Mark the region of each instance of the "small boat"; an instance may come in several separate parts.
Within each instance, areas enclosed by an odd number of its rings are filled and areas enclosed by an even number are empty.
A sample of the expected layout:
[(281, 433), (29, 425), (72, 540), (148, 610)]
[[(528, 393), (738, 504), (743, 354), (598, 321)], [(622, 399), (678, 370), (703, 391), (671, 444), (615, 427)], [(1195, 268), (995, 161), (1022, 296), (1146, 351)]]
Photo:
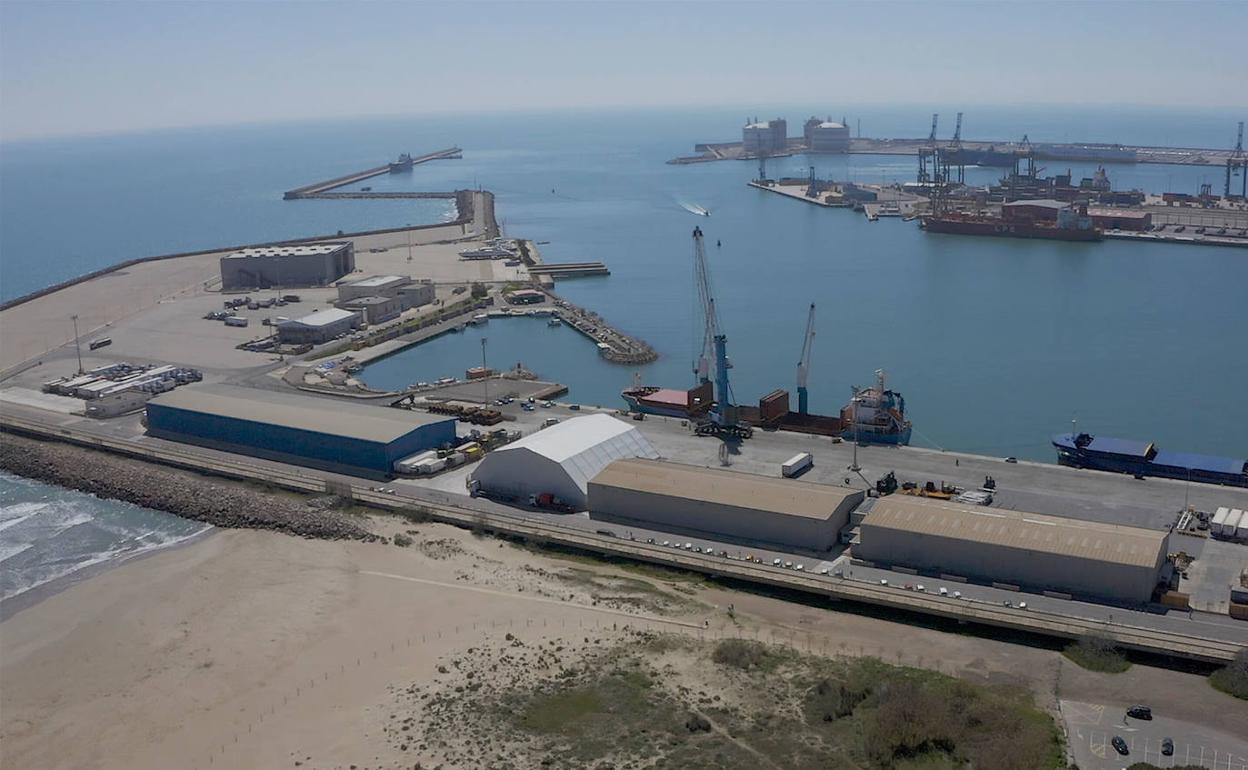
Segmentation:
[(562, 325), (561, 319), (557, 317), (553, 317), (548, 320), (547, 325), (551, 327), (557, 327)]
[(485, 324), (489, 319), (489, 315), (482, 313), (473, 316), (473, 318), (468, 322), (473, 325), (480, 325)]
[(461, 323), (454, 328), (454, 331), (461, 332), (465, 331), (467, 327), (467, 323)]

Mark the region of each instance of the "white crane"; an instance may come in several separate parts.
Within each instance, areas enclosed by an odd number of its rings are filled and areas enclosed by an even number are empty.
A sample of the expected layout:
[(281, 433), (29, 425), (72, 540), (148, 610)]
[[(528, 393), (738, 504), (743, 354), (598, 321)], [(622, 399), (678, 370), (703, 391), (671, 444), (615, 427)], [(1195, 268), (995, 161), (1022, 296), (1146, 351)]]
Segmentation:
[(808, 414), (808, 395), (807, 386), (815, 329), (815, 305), (813, 302), (810, 306), (802, 350), (801, 357), (798, 364), (797, 372), (798, 413), (803, 414)]

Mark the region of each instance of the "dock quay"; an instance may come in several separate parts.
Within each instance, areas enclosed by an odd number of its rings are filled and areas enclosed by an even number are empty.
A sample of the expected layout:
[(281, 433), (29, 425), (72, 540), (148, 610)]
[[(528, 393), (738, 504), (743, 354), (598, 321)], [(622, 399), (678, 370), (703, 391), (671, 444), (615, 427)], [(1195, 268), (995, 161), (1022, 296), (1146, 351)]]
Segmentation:
[(563, 263), (545, 263), (528, 268), (530, 275), (537, 277), (548, 277), (553, 280), (580, 277), (610, 275), (608, 267), (599, 261), (591, 262)]
[[(440, 159), (457, 159), (462, 157), (462, 148), (452, 147), (414, 157), (403, 155), (398, 162), (384, 164), (379, 166), (296, 188), (285, 192), (283, 198), (289, 200), (313, 198), (374, 197), (430, 197), (430, 194), (414, 193), (393, 193), (362, 196), (358, 194), (350, 193), (327, 194), (334, 189), (366, 180), (384, 174), (410, 170), (413, 166)], [(440, 195), (433, 197), (445, 197)]]
[[(1085, 142), (1031, 143), (1038, 159), (1062, 162), (1123, 163), (1208, 166), (1214, 168), (1225, 166), (1233, 151), (1229, 149), (1184, 148)], [(921, 150), (931, 146), (926, 138), (882, 138), (850, 137), (847, 154), (892, 155), (917, 156)], [(682, 165), (723, 160), (758, 160), (758, 155), (746, 152), (742, 142), (696, 143), (694, 155), (672, 158), (667, 164)], [(1020, 142), (972, 140), (963, 139), (960, 144), (965, 150), (982, 151), (1012, 152), (1024, 149)], [(768, 158), (786, 157), (810, 152), (800, 137), (790, 137), (786, 150), (769, 153)]]

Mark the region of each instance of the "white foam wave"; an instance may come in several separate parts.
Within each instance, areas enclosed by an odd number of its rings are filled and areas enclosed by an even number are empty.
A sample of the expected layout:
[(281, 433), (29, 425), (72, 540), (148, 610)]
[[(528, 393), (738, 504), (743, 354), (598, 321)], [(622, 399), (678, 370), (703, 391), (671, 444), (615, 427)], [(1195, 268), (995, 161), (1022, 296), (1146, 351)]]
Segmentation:
[(50, 506), (49, 502), (19, 502), (0, 508), (0, 531), (7, 529), (31, 518)]
[(197, 536), (211, 528), (208, 524), (191, 533), (180, 536), (164, 537), (155, 532), (144, 533), (135, 540), (139, 540), (152, 535), (157, 541), (136, 547), (125, 546), (111, 548), (94, 554), (86, 558), (69, 564), (65, 564), (60, 568), (43, 571), (39, 575), (12, 587), (0, 595), (0, 599), (9, 599), (20, 595), (40, 586), (76, 573), (102, 563), (115, 560), (118, 565), (128, 560), (147, 553), (172, 546)]

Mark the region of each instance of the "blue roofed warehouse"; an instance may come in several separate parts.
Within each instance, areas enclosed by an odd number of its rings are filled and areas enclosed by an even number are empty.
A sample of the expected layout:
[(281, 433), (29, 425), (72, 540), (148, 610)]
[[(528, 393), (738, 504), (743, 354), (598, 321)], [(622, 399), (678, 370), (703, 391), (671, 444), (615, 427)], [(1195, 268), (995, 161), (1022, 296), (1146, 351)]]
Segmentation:
[(455, 442), (455, 419), (398, 409), (344, 402), (337, 399), (220, 385), (182, 387), (153, 399), (146, 404), (146, 432), (155, 437), (346, 474), (374, 478), (387, 478), (393, 474), (394, 462), (415, 453)]

